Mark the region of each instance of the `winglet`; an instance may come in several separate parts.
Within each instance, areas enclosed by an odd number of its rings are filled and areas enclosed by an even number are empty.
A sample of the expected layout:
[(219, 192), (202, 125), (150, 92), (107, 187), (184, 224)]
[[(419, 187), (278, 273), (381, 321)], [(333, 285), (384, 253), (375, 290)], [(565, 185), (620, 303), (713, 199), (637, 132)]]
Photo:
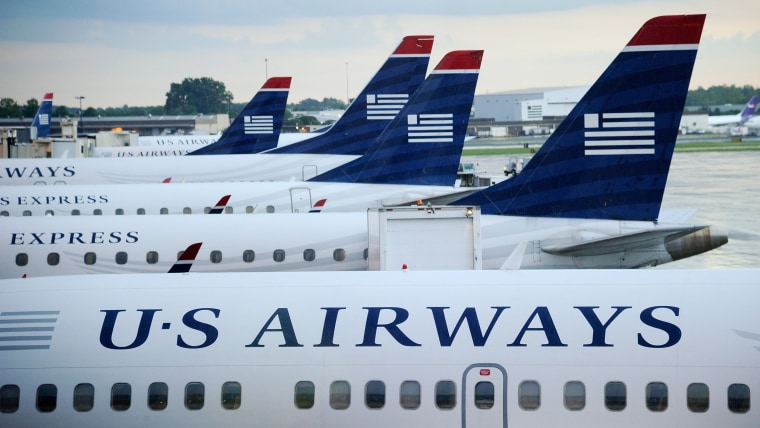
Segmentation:
[(222, 214), (231, 196), (232, 195), (225, 195), (218, 201), (214, 207), (209, 210), (208, 214)]
[(313, 206), (310, 210), (309, 213), (319, 213), (326, 203), (326, 199), (319, 199)]
[(741, 123), (745, 122), (751, 117), (755, 114), (758, 106), (758, 95), (754, 95), (749, 101), (744, 109), (741, 114)]
[(190, 245), (185, 249), (179, 257), (177, 261), (171, 268), (167, 273), (188, 273), (202, 245), (202, 242), (198, 242)]

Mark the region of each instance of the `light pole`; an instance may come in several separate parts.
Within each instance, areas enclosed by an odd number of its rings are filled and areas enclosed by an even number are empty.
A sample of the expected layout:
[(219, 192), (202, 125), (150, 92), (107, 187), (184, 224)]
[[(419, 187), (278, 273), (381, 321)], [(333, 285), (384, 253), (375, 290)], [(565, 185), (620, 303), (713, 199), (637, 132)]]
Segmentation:
[(349, 92), (349, 86), (348, 67), (348, 62), (345, 63), (346, 73), (346, 89), (347, 101), (347, 105), (351, 104), (350, 103)]
[(74, 97), (79, 100), (79, 117), (78, 128), (82, 129), (83, 131), (82, 118), (82, 100), (86, 98), (83, 96)]
[(265, 80), (268, 80), (268, 60), (269, 59), (265, 58)]

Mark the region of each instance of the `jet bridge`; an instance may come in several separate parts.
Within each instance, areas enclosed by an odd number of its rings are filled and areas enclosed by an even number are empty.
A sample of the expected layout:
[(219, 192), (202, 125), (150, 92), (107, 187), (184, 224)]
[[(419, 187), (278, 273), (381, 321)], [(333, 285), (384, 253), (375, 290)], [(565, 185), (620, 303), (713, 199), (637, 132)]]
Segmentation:
[(424, 206), (368, 209), (368, 270), (478, 270), (482, 269), (480, 226), (480, 207), (433, 206)]

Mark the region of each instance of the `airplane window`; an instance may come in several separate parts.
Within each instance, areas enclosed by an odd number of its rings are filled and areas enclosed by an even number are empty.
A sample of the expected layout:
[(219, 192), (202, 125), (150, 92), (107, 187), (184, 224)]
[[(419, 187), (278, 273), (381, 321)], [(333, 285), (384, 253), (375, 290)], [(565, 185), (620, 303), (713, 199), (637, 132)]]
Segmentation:
[(116, 383), (112, 386), (111, 395), (111, 409), (118, 411), (125, 411), (129, 409), (131, 405), (131, 385), (127, 383)]
[(416, 409), (420, 406), (421, 400), (421, 390), (419, 382), (415, 381), (403, 381), (400, 387), (400, 404), (402, 408), (407, 409)]
[(187, 207), (183, 208), (183, 214), (192, 214), (192, 209), (190, 207)]
[(87, 252), (84, 256), (84, 263), (87, 265), (94, 265), (96, 261), (96, 253), (92, 252)]
[(274, 213), (275, 211), (275, 207), (271, 205), (268, 205), (266, 208), (266, 213)]
[(213, 263), (220, 263), (222, 260), (222, 252), (218, 250), (212, 250), (210, 254), (210, 261)]
[(440, 409), (453, 409), (456, 405), (456, 384), (452, 381), (438, 381), (435, 387), (435, 400), (436, 406)]
[(20, 388), (16, 385), (3, 385), (0, 389), (0, 413), (13, 413), (17, 411), (19, 406), (20, 394)]
[(33, 213), (29, 210), (24, 210), (22, 214), (22, 216), (31, 216), (32, 214)]
[(610, 382), (605, 385), (605, 405), (609, 410), (618, 411), (625, 409), (627, 402), (627, 398), (626, 385), (621, 382)]
[(146, 214), (146, 210), (143, 208), (138, 208), (136, 213), (138, 214), (136, 215), (144, 215)]
[(310, 262), (315, 260), (315, 250), (311, 249), (305, 249), (303, 253), (303, 257), (305, 261)]
[(490, 409), (494, 406), (495, 400), (495, 390), (494, 386), (492, 382), (482, 381), (475, 384), (475, 392), (474, 403), (477, 409)]
[(351, 398), (350, 395), (350, 384), (346, 381), (334, 381), (330, 387), (330, 407), (337, 410), (347, 409), (350, 405)]
[(77, 216), (81, 214), (80, 212), (81, 211), (77, 209), (73, 209), (71, 212), (72, 217), (73, 216)]
[(124, 215), (124, 210), (120, 208), (119, 208), (115, 210), (115, 215)]
[(164, 208), (166, 207), (160, 209), (160, 213), (161, 215), (165, 215), (169, 214), (169, 212), (168, 208)]
[(569, 410), (581, 410), (585, 407), (586, 401), (585, 385), (579, 381), (568, 381), (564, 387), (564, 405)]
[(123, 265), (127, 263), (128, 259), (128, 254), (125, 252), (121, 251), (116, 253), (115, 258), (115, 262), (119, 265)]
[(241, 386), (239, 382), (225, 382), (222, 386), (221, 404), (224, 409), (232, 410), (240, 408), (241, 403)]
[(273, 252), (273, 260), (276, 262), (281, 262), (285, 260), (285, 251), (281, 249), (278, 249)]
[(157, 252), (155, 251), (150, 251), (146, 253), (146, 262), (149, 264), (155, 264), (159, 261), (159, 256)]
[(226, 214), (233, 214), (234, 208), (231, 206), (226, 206), (224, 210)]
[(314, 403), (315, 387), (313, 382), (309, 381), (300, 381), (296, 383), (294, 393), (294, 402), (296, 407), (300, 409), (309, 409), (313, 407)]
[(54, 253), (49, 253), (47, 257), (47, 261), (48, 265), (55, 266), (59, 264), (60, 260), (60, 256), (58, 253), (52, 252)]
[(46, 210), (45, 213), (46, 216), (54, 216), (54, 214), (55, 214), (53, 210)]
[(709, 408), (709, 387), (703, 383), (693, 383), (687, 386), (687, 407), (693, 412), (701, 413), (706, 412)]
[(166, 383), (162, 382), (154, 382), (149, 385), (148, 392), (148, 407), (152, 410), (162, 410), (166, 409), (168, 401), (168, 387)]
[(8, 217), (10, 215), (8, 211), (0, 211), (0, 216), (3, 216)]
[(43, 384), (38, 387), (37, 392), (36, 406), (39, 412), (51, 412), (55, 410), (57, 402), (57, 387), (52, 384)]
[(363, 258), (365, 261), (368, 260), (369, 257), (368, 250), (366, 247), (363, 251)]
[(385, 384), (381, 381), (374, 380), (366, 383), (365, 390), (365, 402), (368, 408), (373, 409), (379, 409), (384, 407), (385, 401)]
[(646, 387), (646, 405), (649, 410), (654, 411), (663, 411), (667, 409), (668, 403), (668, 394), (667, 385), (661, 382), (651, 382)]
[(539, 408), (541, 403), (540, 400), (540, 385), (535, 381), (524, 381), (519, 385), (518, 392), (518, 402), (520, 407), (525, 410), (535, 410)]
[(247, 214), (251, 214), (254, 213), (254, 207), (252, 206), (246, 206), (245, 211)]
[(246, 263), (250, 263), (254, 261), (255, 257), (255, 252), (252, 250), (245, 250), (243, 253), (243, 261)]
[(28, 254), (24, 253), (18, 253), (16, 256), (16, 265), (19, 266), (26, 266), (28, 263)]
[(728, 404), (729, 410), (735, 413), (745, 413), (749, 411), (750, 407), (750, 390), (748, 386), (744, 384), (731, 384), (728, 389)]
[(204, 405), (204, 401), (205, 387), (203, 383), (199, 382), (191, 382), (186, 385), (185, 392), (185, 407), (190, 410), (197, 410), (202, 409)]
[(210, 212), (211, 208), (209, 207), (205, 207), (204, 210), (204, 214), (208, 214)]
[(335, 250), (334, 249), (333, 256), (334, 260), (337, 261), (344, 261), (346, 256), (345, 250), (340, 248)]
[(102, 210), (100, 209), (97, 209), (93, 210), (93, 215), (102, 215)]
[(92, 410), (94, 403), (94, 385), (87, 383), (80, 383), (74, 387), (73, 409), (79, 412), (86, 412)]

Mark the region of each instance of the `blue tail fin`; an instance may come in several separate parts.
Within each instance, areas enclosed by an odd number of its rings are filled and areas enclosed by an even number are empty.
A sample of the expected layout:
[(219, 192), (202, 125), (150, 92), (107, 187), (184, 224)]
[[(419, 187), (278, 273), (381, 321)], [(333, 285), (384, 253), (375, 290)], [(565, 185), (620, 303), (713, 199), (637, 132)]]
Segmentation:
[(364, 155), (375, 140), (406, 103), (408, 99), (417, 89), (425, 78), (433, 43), (433, 36), (406, 36), (356, 99), (349, 106), (342, 116), (325, 132), (305, 140), (269, 151), (268, 153), (299, 153), (353, 155)]
[(261, 152), (276, 147), (282, 126), (291, 81), (291, 77), (273, 77), (268, 79), (262, 87), (236, 118), (230, 126), (216, 142), (188, 153), (188, 155), (234, 154), (249, 154)]
[(706, 15), (660, 16), (646, 22), (530, 161), (520, 175), (459, 200), (455, 204), (480, 205), (482, 213), (526, 216), (655, 221), (658, 215), (704, 21)]
[(348, 182), (386, 184), (451, 185), (455, 182), (483, 54), (482, 50), (450, 52), (444, 57), (402, 110), (391, 122), (364, 156), (313, 178), (309, 181)]
[(741, 119), (740, 123), (744, 123), (751, 117), (755, 114), (758, 106), (758, 96), (754, 95), (749, 101), (744, 109), (741, 114)]
[(53, 93), (46, 93), (33, 119), (32, 126), (31, 137), (32, 139), (41, 138), (47, 138), (50, 133), (50, 121), (52, 113)]

